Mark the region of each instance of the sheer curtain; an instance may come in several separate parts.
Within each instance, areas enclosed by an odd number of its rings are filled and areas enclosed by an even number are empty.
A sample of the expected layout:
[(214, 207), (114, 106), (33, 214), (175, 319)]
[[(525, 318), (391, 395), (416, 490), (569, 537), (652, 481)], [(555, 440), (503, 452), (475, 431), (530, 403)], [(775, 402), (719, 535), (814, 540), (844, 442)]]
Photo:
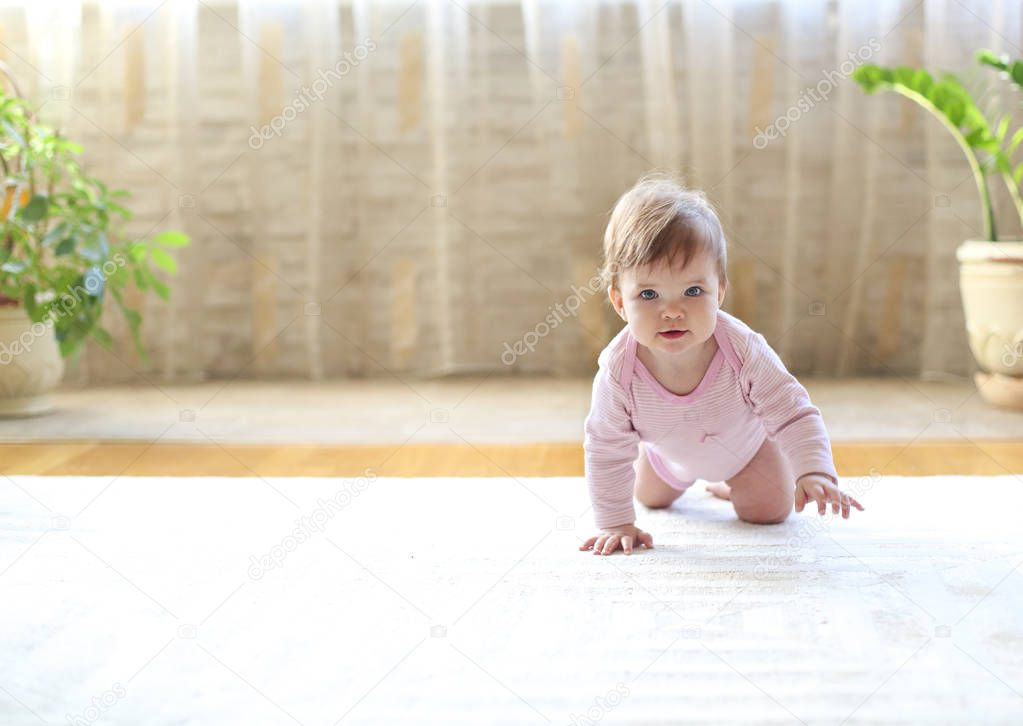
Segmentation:
[(588, 2), (431, 0), (427, 1), (176, 2), (12, 3), (0, 7), (0, 57), (12, 67), (39, 113), (83, 143), (89, 169), (134, 194), (128, 236), (176, 227), (191, 235), (169, 303), (138, 297), (151, 364), (146, 367), (133, 352), (126, 327), (108, 310), (117, 345), (112, 354), (92, 344), (68, 374), (78, 382), (256, 377), (428, 376), (461, 373), (588, 375), (598, 352), (621, 325), (594, 284), (605, 217), (618, 194), (650, 169), (678, 170), (716, 202), (729, 235), (731, 286), (724, 307), (765, 334), (793, 371), (823, 375), (962, 376), (974, 368), (963, 328), (954, 249), (962, 240), (980, 235), (979, 209), (968, 169), (952, 139), (922, 111), (895, 97), (865, 97), (846, 75), (861, 61), (954, 70), (969, 84), (988, 84), (983, 103), (1019, 104), (990, 73), (974, 70), (973, 51), (983, 46), (1023, 57), (1019, 3), (964, 4), (953, 0)]

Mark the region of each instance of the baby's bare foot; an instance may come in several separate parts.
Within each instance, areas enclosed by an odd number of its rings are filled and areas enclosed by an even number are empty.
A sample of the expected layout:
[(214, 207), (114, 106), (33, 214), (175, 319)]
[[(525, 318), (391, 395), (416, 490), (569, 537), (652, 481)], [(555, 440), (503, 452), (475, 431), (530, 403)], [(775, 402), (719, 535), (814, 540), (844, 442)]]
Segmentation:
[(706, 487), (709, 492), (718, 497), (726, 500), (730, 500), (730, 486), (725, 482), (708, 482)]

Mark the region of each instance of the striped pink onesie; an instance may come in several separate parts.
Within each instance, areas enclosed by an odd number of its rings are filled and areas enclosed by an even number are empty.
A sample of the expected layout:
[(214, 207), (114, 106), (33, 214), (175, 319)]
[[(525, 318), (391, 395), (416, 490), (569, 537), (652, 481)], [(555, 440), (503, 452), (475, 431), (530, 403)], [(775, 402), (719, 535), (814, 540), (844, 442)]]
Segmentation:
[(826, 429), (819, 410), (813, 406), (804, 387), (792, 376), (761, 334), (755, 332), (737, 318), (719, 309), (714, 334), (719, 348), (699, 385), (687, 395), (676, 395), (663, 387), (636, 356), (637, 344), (627, 325), (601, 352), (593, 387), (590, 413), (585, 420), (585, 471), (597, 527), (602, 529), (635, 521), (633, 498), (638, 443), (643, 442), (653, 469), (668, 484), (683, 491), (698, 479), (723, 482), (743, 470), (768, 436), (777, 440), (795, 478), (810, 473), (821, 473), (838, 482)]

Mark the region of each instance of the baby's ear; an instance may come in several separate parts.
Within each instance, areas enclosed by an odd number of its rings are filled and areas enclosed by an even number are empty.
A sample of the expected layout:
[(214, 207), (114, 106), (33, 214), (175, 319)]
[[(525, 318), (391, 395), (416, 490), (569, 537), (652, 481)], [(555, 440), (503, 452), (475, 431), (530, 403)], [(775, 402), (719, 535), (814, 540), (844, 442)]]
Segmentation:
[(612, 285), (608, 286), (608, 295), (616, 312), (621, 318), (627, 322), (624, 310), (621, 292)]
[(726, 294), (728, 285), (727, 281), (722, 282), (724, 283), (719, 284), (718, 299), (718, 308), (722, 305)]

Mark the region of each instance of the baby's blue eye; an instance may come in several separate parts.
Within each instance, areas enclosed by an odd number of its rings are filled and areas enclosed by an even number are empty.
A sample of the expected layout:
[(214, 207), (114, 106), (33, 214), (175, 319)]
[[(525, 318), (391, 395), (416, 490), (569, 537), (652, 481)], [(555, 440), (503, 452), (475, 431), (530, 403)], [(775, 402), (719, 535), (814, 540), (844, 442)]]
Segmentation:
[(656, 291), (649, 289), (645, 289), (640, 292), (640, 297), (645, 300), (650, 300), (655, 299), (657, 295)]
[[(701, 295), (703, 291), (700, 287), (696, 286), (692, 286), (686, 290), (686, 295), (691, 297), (695, 297)], [(698, 291), (690, 296), (690, 292), (696, 290), (694, 291)]]

